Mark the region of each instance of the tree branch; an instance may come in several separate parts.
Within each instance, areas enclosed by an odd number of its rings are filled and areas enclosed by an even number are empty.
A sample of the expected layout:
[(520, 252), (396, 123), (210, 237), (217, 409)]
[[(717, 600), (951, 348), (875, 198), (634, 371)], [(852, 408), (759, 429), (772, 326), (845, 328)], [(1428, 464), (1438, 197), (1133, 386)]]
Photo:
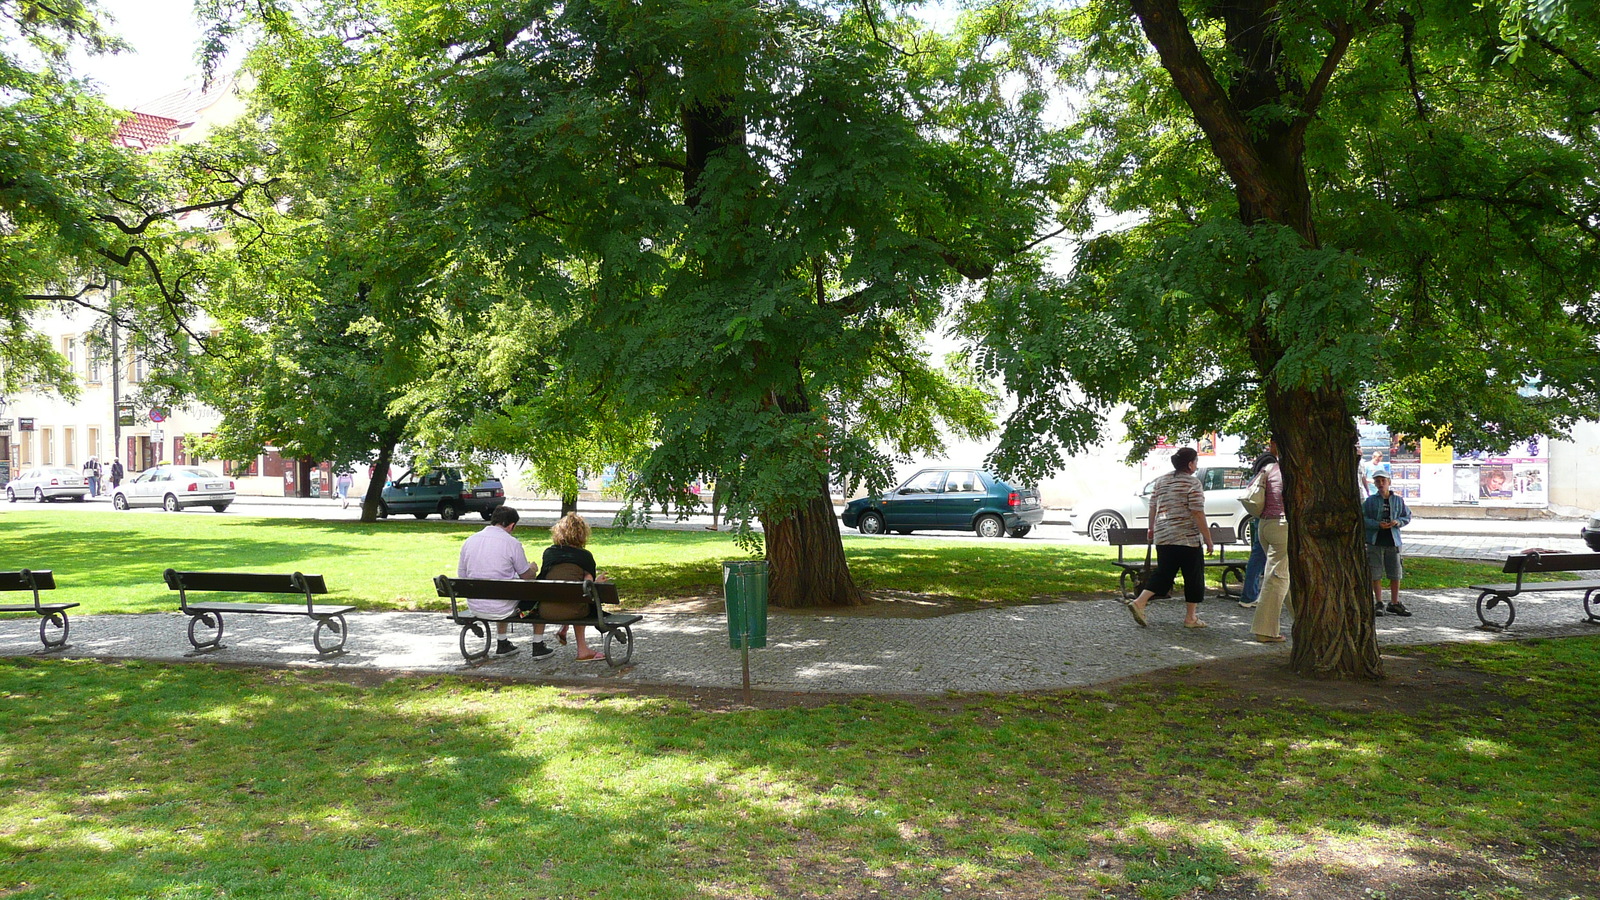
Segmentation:
[(97, 215), (95, 219), (113, 225), (125, 234), (131, 236), (141, 236), (149, 227), (157, 222), (174, 219), (188, 213), (214, 209), (231, 208), (242, 202), (251, 189), (259, 187), (264, 190), (281, 180), (275, 177), (266, 181), (245, 183), (234, 193), (226, 197), (204, 203), (194, 204), (148, 214), (136, 225), (129, 225), (119, 216), (108, 214)]

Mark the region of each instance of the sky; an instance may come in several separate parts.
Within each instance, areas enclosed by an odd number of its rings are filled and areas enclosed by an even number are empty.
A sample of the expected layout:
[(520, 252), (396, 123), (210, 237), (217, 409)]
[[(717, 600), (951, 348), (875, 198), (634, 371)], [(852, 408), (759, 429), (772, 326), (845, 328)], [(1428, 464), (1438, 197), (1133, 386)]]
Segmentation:
[(73, 59), (74, 70), (98, 82), (112, 106), (128, 108), (179, 89), (191, 78), (197, 85), (200, 73), (194, 54), (201, 33), (193, 14), (193, 0), (99, 0), (100, 6), (114, 18), (113, 30), (133, 46), (133, 50), (113, 56), (92, 57), (79, 53)]

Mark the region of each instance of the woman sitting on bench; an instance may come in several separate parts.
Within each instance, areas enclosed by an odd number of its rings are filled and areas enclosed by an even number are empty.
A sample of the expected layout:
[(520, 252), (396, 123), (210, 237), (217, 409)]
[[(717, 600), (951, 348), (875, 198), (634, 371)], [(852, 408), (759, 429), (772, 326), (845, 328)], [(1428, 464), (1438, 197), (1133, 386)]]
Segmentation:
[[(551, 529), (552, 545), (545, 549), (537, 579), (542, 580), (581, 581), (593, 580), (606, 581), (608, 577), (597, 571), (595, 559), (586, 548), (591, 532), (590, 526), (579, 514), (569, 513), (556, 523)], [(576, 602), (552, 602), (541, 604), (539, 615), (545, 619), (572, 619), (593, 615), (588, 603)], [(590, 648), (586, 641), (586, 626), (578, 625), (574, 628), (578, 661), (604, 660), (603, 655)], [(567, 626), (561, 626), (557, 632), (557, 641), (563, 645), (567, 644)]]

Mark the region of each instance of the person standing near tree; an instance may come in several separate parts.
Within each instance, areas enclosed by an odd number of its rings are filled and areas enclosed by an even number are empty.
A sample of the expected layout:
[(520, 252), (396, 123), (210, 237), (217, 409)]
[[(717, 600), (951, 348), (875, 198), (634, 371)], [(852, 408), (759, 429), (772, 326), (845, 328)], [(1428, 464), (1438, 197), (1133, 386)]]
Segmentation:
[[(1401, 528), (1411, 523), (1412, 515), (1404, 499), (1392, 493), (1390, 486), (1390, 475), (1386, 472), (1378, 472), (1374, 477), (1378, 492), (1364, 501), (1363, 510), (1369, 570), (1374, 596), (1374, 616), (1386, 614), (1409, 618), (1412, 614), (1398, 598), (1403, 572), (1401, 562)], [(1386, 608), (1382, 601), (1381, 581), (1386, 575), (1390, 584), (1390, 601)]]
[(1263, 467), (1258, 477), (1264, 479), (1266, 499), (1257, 527), (1267, 551), (1258, 604), (1251, 626), (1256, 640), (1263, 642), (1284, 642), (1279, 619), (1290, 589), (1288, 558), (1288, 528), (1283, 497), (1283, 472), (1277, 460), (1277, 444), (1273, 441), (1268, 441), (1274, 460)]
[[(1242, 580), (1239, 607), (1254, 609), (1257, 605), (1266, 563), (1266, 550), (1262, 540), (1260, 517), (1251, 518), (1251, 551)], [(1252, 479), (1258, 476), (1267, 465), (1278, 462), (1275, 452), (1275, 444), (1269, 441), (1269, 445), (1274, 449), (1260, 455), (1253, 464), (1251, 475)]]
[(1158, 564), (1138, 596), (1126, 604), (1136, 623), (1142, 627), (1149, 625), (1144, 611), (1151, 598), (1170, 592), (1179, 571), (1183, 575), (1186, 606), (1185, 627), (1192, 628), (1208, 627), (1198, 617), (1198, 605), (1203, 602), (1205, 588), (1204, 571), (1205, 555), (1212, 551), (1213, 545), (1206, 518), (1202, 485), (1194, 473), (1197, 467), (1197, 450), (1185, 446), (1171, 456), (1174, 471), (1157, 479), (1151, 493), (1148, 541), (1155, 546)]

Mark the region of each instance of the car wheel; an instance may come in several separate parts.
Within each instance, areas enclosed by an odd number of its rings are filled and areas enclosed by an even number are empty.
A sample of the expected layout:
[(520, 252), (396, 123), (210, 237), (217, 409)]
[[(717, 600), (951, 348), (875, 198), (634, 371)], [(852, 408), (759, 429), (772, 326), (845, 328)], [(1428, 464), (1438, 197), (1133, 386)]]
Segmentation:
[(16, 496), (13, 490), (8, 487), (7, 492), (8, 501), (12, 503), (17, 502)]
[(41, 503), (46, 502), (41, 488), (35, 488), (34, 495), (35, 502)]
[(1012, 538), (1022, 538), (1031, 532), (1033, 526), (1023, 525), (1012, 529), (1009, 533)]
[(484, 510), (479, 513), (483, 520), (487, 521), (492, 519), (493, 512), (489, 510)]
[(183, 509), (175, 495), (168, 493), (163, 500), (163, 508), (169, 512), (179, 512)]
[(885, 524), (882, 516), (874, 512), (866, 512), (861, 515), (858, 521), (858, 531), (863, 534), (876, 535), (885, 533)]
[(129, 504), (126, 495), (119, 493), (113, 495), (112, 502), (114, 509), (121, 511), (125, 511), (129, 509)]
[(1253, 541), (1252, 534), (1257, 520), (1252, 517), (1242, 522), (1238, 534), (1238, 542), (1247, 547), (1251, 547)]
[(1102, 511), (1096, 513), (1089, 519), (1086, 530), (1088, 537), (1092, 540), (1104, 542), (1108, 540), (1110, 529), (1126, 528), (1126, 524), (1123, 518), (1117, 513), (1110, 511)]
[(380, 501), (377, 507), (377, 518), (382, 519), (388, 519), (390, 512), (389, 508), (385, 502)]
[(439, 513), (442, 519), (449, 521), (453, 521), (459, 519), (460, 513), (456, 504), (450, 501), (442, 501), (439, 507)]
[(986, 515), (979, 518), (975, 524), (975, 531), (978, 536), (984, 538), (994, 538), (1003, 536), (1006, 530), (1003, 521), (1000, 517), (992, 515)]
[(74, 496), (74, 502), (82, 502), (86, 500), (86, 496), (82, 495)]
[(225, 512), (229, 507), (230, 503), (219, 503), (217, 504), (212, 504), (212, 508), (218, 513)]

